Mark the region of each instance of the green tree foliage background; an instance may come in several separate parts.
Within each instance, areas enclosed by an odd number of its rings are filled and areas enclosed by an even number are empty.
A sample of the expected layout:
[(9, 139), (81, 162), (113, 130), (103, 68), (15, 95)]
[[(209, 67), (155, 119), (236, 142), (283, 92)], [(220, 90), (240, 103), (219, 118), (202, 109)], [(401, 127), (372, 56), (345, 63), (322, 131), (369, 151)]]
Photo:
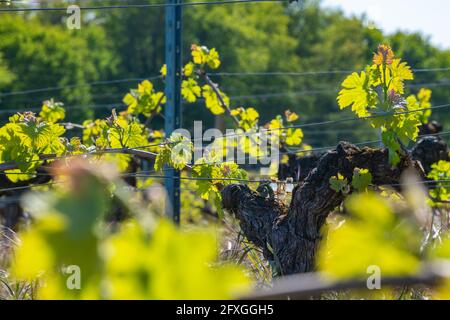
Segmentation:
[[(13, 13), (3, 14), (0, 23), (0, 93), (50, 87), (74, 85), (67, 88), (24, 95), (0, 95), (0, 109), (20, 110), (40, 107), (41, 101), (51, 98), (65, 102), (67, 106), (87, 106), (69, 111), (68, 120), (76, 121), (87, 115), (107, 115), (111, 106), (119, 104), (128, 88), (136, 86), (140, 79), (158, 75), (160, 66), (164, 63), (164, 8), (136, 8), (82, 12), (83, 20), (81, 30), (67, 30), (63, 12), (41, 12), (29, 14)], [(369, 23), (366, 17), (348, 17), (336, 9), (324, 9), (319, 0), (309, 0), (301, 9), (272, 3), (184, 7), (184, 48), (193, 43), (203, 43), (218, 50), (226, 72), (303, 72), (359, 69), (370, 61), (372, 49), (380, 43), (387, 43), (414, 68), (450, 67), (450, 51), (436, 48), (425, 35), (417, 33), (408, 34), (401, 32), (388, 36)], [(343, 117), (339, 114), (335, 98), (345, 74), (301, 76), (267, 76), (213, 77), (229, 94), (233, 106), (257, 107), (264, 123), (287, 108), (303, 116), (303, 120), (333, 119)], [(422, 83), (432, 84), (434, 105), (448, 103), (450, 96), (447, 84), (450, 72), (417, 73), (414, 85), (408, 90), (414, 94)], [(203, 120), (205, 127), (215, 126), (214, 117), (204, 108), (192, 107), (184, 109), (184, 127), (189, 128), (195, 120)], [(336, 133), (321, 132), (320, 140), (314, 134), (318, 129), (312, 128), (305, 134), (313, 146), (336, 142)], [(355, 130), (366, 128), (359, 123), (353, 132), (342, 132), (337, 139), (356, 140), (375, 138), (372, 132)], [(105, 85), (86, 85), (92, 82), (127, 78), (133, 80)], [(98, 5), (97, 1), (84, 1), (83, 6)], [(62, 6), (64, 3), (52, 2), (42, 6)], [(161, 3), (157, 0), (148, 0), (141, 3)], [(93, 109), (87, 107), (92, 104), (101, 105)], [(439, 120), (449, 122), (440, 115)], [(102, 4), (115, 3), (104, 0)]]

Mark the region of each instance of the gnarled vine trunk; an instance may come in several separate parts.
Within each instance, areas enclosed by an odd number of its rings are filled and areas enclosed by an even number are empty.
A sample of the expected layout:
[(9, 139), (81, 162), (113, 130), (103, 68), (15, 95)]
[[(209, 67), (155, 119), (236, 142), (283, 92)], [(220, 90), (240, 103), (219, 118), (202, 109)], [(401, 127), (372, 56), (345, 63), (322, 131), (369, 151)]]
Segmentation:
[[(265, 258), (276, 263), (283, 275), (311, 272), (315, 270), (315, 257), (321, 237), (321, 230), (329, 214), (344, 201), (344, 195), (331, 189), (329, 182), (330, 178), (340, 173), (350, 182), (355, 168), (369, 169), (373, 177), (373, 185), (394, 185), (399, 183), (403, 172), (408, 169), (416, 168), (419, 172), (423, 172), (419, 161), (414, 160), (409, 156), (404, 156), (398, 166), (392, 167), (389, 163), (387, 150), (378, 150), (367, 148), (361, 149), (348, 143), (341, 142), (336, 149), (322, 156), (316, 166), (294, 191), (292, 201), (288, 208), (275, 200), (263, 198), (256, 192), (243, 185), (229, 185), (222, 192), (224, 208), (236, 216), (240, 223), (241, 228), (246, 237), (257, 246), (263, 249)], [(415, 147), (440, 148), (440, 141), (424, 140)], [(425, 153), (428, 157), (432, 154), (438, 157), (444, 156), (441, 152)], [(416, 157), (421, 156), (419, 151)]]

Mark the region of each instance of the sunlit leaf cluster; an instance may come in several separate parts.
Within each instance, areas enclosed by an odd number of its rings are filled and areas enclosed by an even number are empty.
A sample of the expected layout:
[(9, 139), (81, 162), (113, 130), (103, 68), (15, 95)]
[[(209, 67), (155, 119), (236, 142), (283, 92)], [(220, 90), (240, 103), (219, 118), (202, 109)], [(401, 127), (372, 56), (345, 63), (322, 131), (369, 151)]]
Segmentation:
[[(191, 60), (183, 67), (183, 78), (181, 86), (181, 93), (184, 100), (193, 104), (203, 97), (206, 108), (210, 110), (212, 114), (217, 116), (227, 114), (237, 127), (234, 139), (223, 138), (214, 140), (215, 157), (219, 157), (218, 153), (225, 157), (230, 149), (239, 149), (245, 154), (257, 159), (267, 155), (268, 149), (272, 146), (280, 148), (284, 146), (302, 146), (305, 150), (311, 147), (303, 144), (303, 131), (299, 128), (290, 128), (289, 124), (294, 124), (299, 118), (297, 113), (286, 110), (284, 117), (279, 116), (265, 125), (266, 133), (262, 135), (259, 131), (261, 124), (259, 123), (260, 115), (255, 108), (239, 106), (235, 108), (231, 106), (229, 97), (222, 91), (220, 87), (209, 78), (209, 72), (220, 67), (220, 58), (217, 50), (197, 45), (191, 45)], [(160, 170), (170, 159), (170, 150), (174, 144), (170, 143), (161, 150), (164, 155), (159, 157), (155, 169)], [(164, 65), (161, 69), (161, 76), (166, 77), (168, 68)], [(181, 157), (186, 158), (187, 154)]]
[(339, 172), (337, 176), (330, 177), (330, 186), (334, 191), (339, 192), (345, 195), (349, 194), (353, 191), (359, 192), (363, 192), (367, 191), (372, 183), (372, 175), (368, 169), (355, 168), (353, 175), (351, 178), (351, 182)]
[(42, 106), (42, 109), (39, 115), (43, 120), (47, 122), (54, 123), (64, 120), (65, 116), (65, 109), (63, 108), (64, 104), (60, 102), (55, 102), (54, 99), (50, 99), (52, 100), (45, 101)]
[(346, 204), (347, 211), (349, 215), (345, 220), (335, 224), (330, 224), (327, 231), (327, 239), (323, 241), (321, 250), (319, 251), (318, 264), (320, 269), (331, 277), (344, 278), (367, 278), (368, 268), (372, 266), (378, 267), (381, 271), (383, 276), (388, 276), (410, 274), (416, 274), (420, 269), (420, 256), (421, 234), (418, 227), (411, 221), (395, 213), (393, 206), (386, 200), (375, 194), (369, 193), (363, 193), (350, 197)]
[(280, 114), (274, 119), (269, 122), (266, 126), (272, 135), (274, 139), (278, 139), (281, 145), (294, 146), (298, 146), (302, 145), (304, 134), (301, 128), (289, 128), (289, 124), (287, 127), (284, 123), (292, 123), (298, 120), (300, 118), (297, 114), (287, 110), (285, 113), (285, 120)]
[[(137, 148), (142, 150), (146, 150), (152, 135), (148, 129), (144, 125), (140, 123), (138, 118), (131, 115), (125, 112), (120, 113), (118, 116), (113, 109), (112, 115), (108, 118), (104, 120), (98, 119), (93, 121), (89, 120), (84, 122), (83, 141), (86, 145), (92, 146), (92, 151), (100, 151), (110, 149)], [(116, 163), (121, 172), (126, 170), (132, 158), (129, 154), (108, 154), (104, 153), (103, 157)]]
[(155, 91), (153, 83), (148, 80), (144, 80), (139, 84), (137, 89), (132, 90), (123, 98), (123, 102), (128, 106), (127, 112), (133, 115), (137, 115), (141, 114), (147, 117), (153, 116), (159, 114), (162, 109), (162, 105), (164, 105), (166, 101), (166, 98), (163, 92)]
[(235, 183), (239, 183), (243, 180), (247, 180), (248, 176), (247, 172), (239, 167), (236, 163), (230, 162), (224, 162), (212, 152), (207, 156), (196, 161), (192, 170), (192, 176), (200, 179), (196, 181), (198, 194), (205, 200), (212, 200), (215, 204), (220, 216), (223, 216), (221, 201), (222, 199), (220, 191), (226, 186)]
[[(439, 208), (430, 208), (426, 200), (428, 195), (409, 175), (404, 178), (408, 183), (400, 193), (395, 191), (390, 192), (386, 189), (378, 194), (367, 190), (362, 193), (353, 194), (346, 199), (344, 215), (332, 215), (323, 231), (323, 238), (316, 261), (318, 268), (327, 278), (335, 280), (352, 279), (370, 280), (372, 275), (380, 280), (381, 290), (361, 290), (349, 295), (350, 297), (363, 296), (370, 298), (396, 299), (400, 297), (407, 299), (416, 299), (417, 295), (428, 298), (449, 299), (450, 281), (444, 279), (431, 289), (422, 290), (414, 287), (410, 288), (405, 286), (401, 290), (395, 286), (384, 285), (383, 280), (389, 277), (418, 276), (429, 270), (447, 268), (450, 255), (450, 243), (447, 229), (437, 231), (435, 227), (439, 214)], [(449, 178), (448, 162), (442, 161), (432, 166), (432, 170), (428, 177), (436, 182), (437, 189), (431, 188), (430, 196), (437, 201), (449, 198), (444, 181)], [(332, 188), (340, 192), (351, 189), (347, 179), (341, 175), (331, 179)], [(368, 173), (355, 170), (354, 180), (360, 174), (358, 185), (366, 186), (369, 180)], [(437, 202), (428, 202), (436, 207)]]
[[(11, 275), (18, 280), (30, 280), (37, 279), (39, 283), (37, 299), (222, 299), (228, 299), (246, 291), (250, 281), (236, 266), (216, 264), (217, 252), (215, 236), (209, 231), (182, 232), (163, 219), (155, 219), (155, 213), (140, 210), (131, 201), (130, 195), (123, 197), (126, 190), (122, 184), (114, 178), (115, 173), (110, 167), (102, 165), (91, 166), (84, 162), (77, 162), (69, 168), (62, 167), (58, 172), (68, 174), (68, 183), (66, 187), (42, 194), (32, 194), (27, 197), (26, 205), (37, 221), (30, 229), (21, 234), (21, 244), (17, 249)], [(111, 209), (113, 196), (120, 198), (124, 206), (133, 212), (133, 217), (122, 223), (117, 229), (107, 229), (103, 222), (103, 217)], [(69, 285), (77, 283), (73, 267), (79, 270), (79, 287), (75, 289)], [(112, 183), (116, 186), (112, 189), (108, 186)]]
[(15, 182), (32, 178), (37, 169), (42, 163), (39, 156), (41, 154), (49, 154), (62, 155), (66, 152), (66, 147), (62, 136), (66, 131), (64, 127), (58, 124), (47, 122), (30, 111), (26, 113), (17, 114), (9, 118), (9, 122), (0, 128), (0, 161), (3, 163), (14, 162), (18, 164), (18, 169), (5, 171), (10, 174), (6, 175), (11, 181)]
[(353, 73), (343, 81), (342, 88), (337, 99), (340, 109), (350, 108), (360, 118), (366, 118), (374, 128), (381, 130), (382, 140), (390, 152), (390, 160), (393, 165), (399, 164), (401, 154), (405, 153), (406, 146), (412, 141), (416, 141), (419, 133), (419, 126), (427, 122), (432, 110), (424, 110), (420, 112), (413, 111), (430, 107), (431, 91), (422, 89), (417, 96), (404, 97), (405, 89), (405, 82), (414, 79), (413, 72), (409, 66), (399, 58), (396, 58), (391, 48), (385, 45), (380, 45), (374, 55), (373, 64), (360, 73)]
[(172, 167), (179, 170), (182, 170), (188, 166), (192, 159), (193, 145), (189, 139), (182, 135), (178, 133), (174, 133), (163, 146), (159, 149), (159, 152), (156, 158), (154, 166), (155, 170), (159, 171), (163, 170), (165, 165)]
[(445, 205), (445, 201), (446, 202), (450, 201), (450, 162), (446, 161), (440, 161), (432, 166), (432, 171), (428, 174), (428, 178), (434, 180), (436, 183), (436, 187), (429, 191), (431, 197), (430, 201), (433, 205), (438, 206)]

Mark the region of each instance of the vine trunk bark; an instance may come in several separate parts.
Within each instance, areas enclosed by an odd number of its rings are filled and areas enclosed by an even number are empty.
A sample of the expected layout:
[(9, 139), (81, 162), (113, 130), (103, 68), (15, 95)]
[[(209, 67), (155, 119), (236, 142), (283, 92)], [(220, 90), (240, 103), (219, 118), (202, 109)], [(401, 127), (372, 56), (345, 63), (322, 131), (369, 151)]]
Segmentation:
[[(222, 192), (224, 208), (236, 216), (239, 221), (243, 233), (249, 240), (262, 249), (265, 258), (276, 263), (282, 275), (312, 272), (315, 268), (315, 258), (322, 236), (321, 231), (329, 214), (344, 201), (344, 195), (331, 189), (329, 182), (330, 178), (340, 173), (350, 182), (355, 168), (369, 169), (373, 177), (373, 185), (396, 185), (400, 183), (403, 172), (409, 169), (415, 169), (423, 175), (424, 171), (419, 159), (415, 159), (411, 156), (404, 156), (398, 166), (392, 167), (389, 163), (387, 150), (365, 148), (361, 149), (348, 143), (341, 142), (336, 149), (322, 156), (318, 161), (316, 166), (294, 191), (291, 204), (287, 207), (276, 200), (263, 197), (256, 192), (243, 185), (229, 185)], [(436, 149), (442, 148), (442, 144), (437, 140), (424, 139), (425, 142), (420, 142), (415, 150), (426, 147), (431, 148), (433, 152), (419, 152), (415, 156), (425, 155), (427, 163), (432, 162), (430, 158), (432, 154), (439, 158), (436, 162), (449, 155)]]

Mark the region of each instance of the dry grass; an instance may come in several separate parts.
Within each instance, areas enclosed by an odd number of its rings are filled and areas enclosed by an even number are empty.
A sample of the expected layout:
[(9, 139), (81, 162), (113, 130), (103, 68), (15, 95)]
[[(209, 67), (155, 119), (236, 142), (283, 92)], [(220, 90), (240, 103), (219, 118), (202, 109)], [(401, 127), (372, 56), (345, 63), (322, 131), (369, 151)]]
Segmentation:
[(8, 229), (2, 228), (0, 230), (0, 299), (3, 300), (10, 298), (10, 293), (8, 283), (8, 275), (7, 271), (10, 263), (10, 259), (12, 252), (13, 245), (15, 236), (14, 232)]
[(233, 217), (227, 216), (221, 226), (220, 249), (220, 261), (225, 261), (245, 266), (249, 272), (249, 276), (255, 280), (257, 287), (266, 287), (272, 282), (272, 271), (271, 267), (264, 257), (262, 251), (247, 240), (239, 230), (240, 230), (238, 223)]
[(11, 263), (14, 248), (19, 241), (14, 231), (2, 227), (0, 230), (0, 300), (27, 300), (35, 298), (36, 286), (35, 281), (30, 283), (13, 281), (10, 277), (8, 270)]

